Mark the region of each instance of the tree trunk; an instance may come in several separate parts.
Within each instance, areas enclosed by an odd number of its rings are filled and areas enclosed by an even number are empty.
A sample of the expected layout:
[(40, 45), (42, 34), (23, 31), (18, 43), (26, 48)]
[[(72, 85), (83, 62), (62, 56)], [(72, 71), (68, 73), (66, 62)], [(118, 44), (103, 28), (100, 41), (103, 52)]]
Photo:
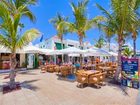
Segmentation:
[(63, 50), (63, 37), (60, 38), (61, 42), (61, 46)]
[(120, 37), (118, 40), (118, 46), (119, 44), (118, 48), (119, 46), (118, 51), (118, 67), (115, 74), (115, 81), (118, 82), (119, 80), (119, 76), (122, 70), (122, 66), (121, 57), (122, 49), (123, 41)]
[(133, 39), (133, 47), (134, 57), (136, 57), (136, 39)]
[(108, 39), (109, 47), (109, 53), (111, 51), (110, 46), (110, 41), (111, 43), (110, 39)]
[[(80, 49), (83, 49), (83, 37), (81, 35), (79, 38), (80, 45)], [(80, 63), (82, 66), (82, 62), (83, 58), (82, 60), (82, 54), (80, 54)]]
[[(61, 45), (62, 49), (64, 49), (63, 46), (63, 37), (62, 35), (60, 41), (61, 39)], [(64, 57), (62, 53), (62, 65), (64, 62)]]
[(11, 88), (15, 88), (15, 84), (16, 86), (15, 81), (16, 71), (15, 70), (17, 63), (16, 58), (16, 54), (15, 53), (11, 53), (10, 58), (10, 69), (11, 71), (9, 75), (10, 79), (10, 85), (9, 83), (10, 87)]

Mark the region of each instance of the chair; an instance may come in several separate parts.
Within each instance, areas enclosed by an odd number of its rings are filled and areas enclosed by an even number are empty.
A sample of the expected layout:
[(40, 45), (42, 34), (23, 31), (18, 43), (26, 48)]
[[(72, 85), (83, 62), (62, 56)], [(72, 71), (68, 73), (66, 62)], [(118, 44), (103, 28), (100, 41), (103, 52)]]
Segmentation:
[(116, 68), (111, 68), (111, 69), (107, 71), (107, 75), (108, 77), (112, 77), (113, 78), (115, 74), (116, 70)]
[(66, 67), (64, 66), (60, 68), (61, 75), (65, 77), (69, 74), (70, 74), (70, 70)]
[(88, 76), (84, 74), (80, 73), (76, 73), (77, 79), (77, 83), (78, 81), (77, 86), (78, 87), (82, 87), (83, 89), (83, 85), (88, 83)]
[(101, 85), (106, 85), (104, 83), (106, 75), (106, 72), (102, 72), (101, 74), (100, 72), (99, 83)]
[(85, 71), (85, 69), (79, 69), (81, 70), (77, 70), (76, 73), (77, 75), (77, 73), (81, 73)]
[(103, 69), (100, 69), (100, 67), (97, 67), (99, 68), (95, 70), (102, 72), (101, 73), (103, 72)]
[(54, 66), (54, 71), (58, 73), (60, 72), (60, 68), (61, 67), (57, 66), (55, 68)]
[(95, 70), (98, 70), (100, 65), (98, 63), (95, 67)]
[(48, 65), (47, 71), (50, 72), (54, 72), (54, 68), (55, 66), (54, 65), (50, 65), (49, 67)]
[(88, 84), (91, 85), (97, 86), (95, 87), (97, 88), (102, 88), (99, 86), (101, 79), (100, 81), (101, 75), (101, 73), (97, 74), (94, 74), (89, 76)]
[(41, 70), (42, 72), (46, 72), (46, 67), (45, 66), (41, 66)]

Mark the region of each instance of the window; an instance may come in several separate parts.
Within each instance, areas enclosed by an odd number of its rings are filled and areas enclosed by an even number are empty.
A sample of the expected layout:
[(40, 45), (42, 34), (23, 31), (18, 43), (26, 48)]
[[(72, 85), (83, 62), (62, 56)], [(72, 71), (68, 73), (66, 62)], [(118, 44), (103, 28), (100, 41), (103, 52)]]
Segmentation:
[(69, 45), (71, 44), (67, 45), (70, 47), (74, 47), (74, 45)]
[[(56, 48), (57, 50), (61, 50), (62, 48), (61, 43), (55, 43)], [(63, 43), (63, 48), (65, 48), (65, 45)]]

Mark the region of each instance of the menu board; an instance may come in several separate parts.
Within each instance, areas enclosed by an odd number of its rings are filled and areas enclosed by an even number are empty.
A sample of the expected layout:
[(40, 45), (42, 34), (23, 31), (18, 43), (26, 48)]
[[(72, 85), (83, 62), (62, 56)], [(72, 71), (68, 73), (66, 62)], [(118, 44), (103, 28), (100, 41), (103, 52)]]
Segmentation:
[(135, 58), (122, 58), (122, 85), (128, 86), (134, 88), (138, 89), (139, 87), (139, 60)]

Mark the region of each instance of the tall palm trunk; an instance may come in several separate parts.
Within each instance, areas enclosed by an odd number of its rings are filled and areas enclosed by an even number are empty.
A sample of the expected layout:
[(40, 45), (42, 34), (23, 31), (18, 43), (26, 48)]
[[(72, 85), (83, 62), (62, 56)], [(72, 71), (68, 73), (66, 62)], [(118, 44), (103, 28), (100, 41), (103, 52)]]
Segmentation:
[(136, 57), (136, 38), (133, 38), (133, 47), (134, 57)]
[(108, 39), (109, 47), (108, 51), (109, 49), (109, 53), (111, 50), (110, 45), (111, 41), (109, 37)]
[(115, 74), (115, 81), (118, 82), (119, 80), (119, 76), (121, 72), (122, 68), (121, 56), (122, 50), (123, 41), (121, 37), (120, 36), (122, 35), (119, 35), (118, 42), (119, 47), (118, 50), (118, 67)]
[[(62, 49), (64, 49), (63, 44), (63, 37), (62, 35), (60, 39), (61, 41), (61, 45)], [(64, 62), (64, 55), (62, 53), (62, 65)]]
[[(79, 37), (80, 49), (84, 48), (83, 47), (83, 37), (81, 36)], [(80, 54), (80, 63), (82, 66), (82, 62), (83, 58), (82, 60), (82, 54)]]
[(136, 57), (136, 43), (137, 35), (137, 31), (136, 30), (132, 32), (134, 33), (132, 35), (133, 41), (133, 49), (134, 57)]
[(10, 65), (11, 63), (10, 68), (11, 71), (9, 77), (10, 75), (10, 88), (14, 88), (15, 86), (15, 79), (16, 73), (15, 69), (17, 64), (16, 58), (16, 54), (15, 53), (11, 53), (10, 58)]

